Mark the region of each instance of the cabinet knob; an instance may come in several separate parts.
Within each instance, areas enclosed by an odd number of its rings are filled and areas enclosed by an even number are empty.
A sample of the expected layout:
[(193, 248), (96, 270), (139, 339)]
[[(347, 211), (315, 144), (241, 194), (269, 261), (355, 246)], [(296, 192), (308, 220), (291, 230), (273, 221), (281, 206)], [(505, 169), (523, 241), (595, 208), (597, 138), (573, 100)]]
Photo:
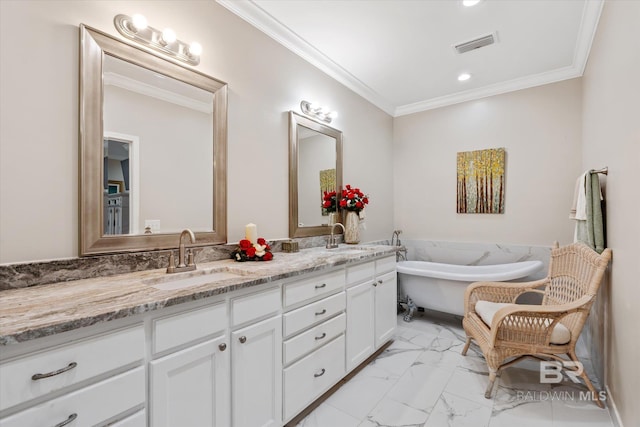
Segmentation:
[(78, 363), (74, 362), (72, 362), (67, 366), (58, 370), (43, 374), (37, 373), (39, 374), (34, 374), (31, 378), (33, 381), (38, 380), (55, 376), (61, 374), (70, 370), (76, 367)]
[(245, 343), (247, 339), (246, 336), (241, 336), (239, 339), (240, 343)]
[(316, 312), (315, 315), (318, 316), (322, 315), (326, 313), (326, 309), (321, 310), (320, 312)]
[(314, 374), (314, 378), (315, 376), (316, 378), (321, 376), (324, 375), (325, 371), (325, 370), (323, 367), (320, 372)]
[(315, 337), (315, 340), (320, 340), (326, 337), (326, 333), (322, 333), (322, 335), (318, 336)]
[(225, 351), (227, 347), (226, 343), (221, 343), (219, 346), (220, 351)]
[(65, 420), (55, 425), (54, 427), (63, 427), (67, 425), (73, 421), (77, 418), (77, 413), (72, 413), (74, 414), (69, 415), (69, 417)]
[(324, 283), (320, 285), (316, 285), (315, 288), (316, 289), (320, 289), (326, 287), (326, 283)]

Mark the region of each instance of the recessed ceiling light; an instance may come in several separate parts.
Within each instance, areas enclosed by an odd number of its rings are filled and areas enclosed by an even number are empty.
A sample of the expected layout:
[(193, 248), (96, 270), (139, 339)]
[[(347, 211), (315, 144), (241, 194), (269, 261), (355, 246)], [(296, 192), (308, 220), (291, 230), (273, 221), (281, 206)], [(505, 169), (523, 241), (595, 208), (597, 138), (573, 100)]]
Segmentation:
[(461, 81), (465, 81), (470, 79), (471, 75), (468, 73), (462, 73), (458, 76), (458, 80)]
[(481, 0), (463, 0), (462, 3), (464, 6), (469, 7), (473, 6), (478, 4)]

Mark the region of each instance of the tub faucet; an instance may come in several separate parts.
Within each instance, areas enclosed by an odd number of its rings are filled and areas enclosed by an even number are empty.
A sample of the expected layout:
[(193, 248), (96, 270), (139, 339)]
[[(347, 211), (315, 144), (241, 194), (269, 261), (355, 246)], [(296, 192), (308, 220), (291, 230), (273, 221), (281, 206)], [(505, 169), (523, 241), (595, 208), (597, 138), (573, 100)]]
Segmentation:
[(342, 229), (344, 234), (345, 230), (345, 228), (342, 223), (337, 222), (332, 225), (331, 230), (331, 234), (327, 242), (326, 247), (328, 249), (338, 248), (337, 237), (334, 233), (335, 227), (339, 225)]
[(180, 235), (178, 251), (178, 264), (176, 267), (175, 263), (173, 251), (171, 251), (169, 259), (169, 265), (167, 269), (167, 273), (174, 273), (178, 272), (191, 271), (196, 269), (196, 265), (194, 261), (194, 254), (192, 248), (185, 248), (185, 244), (183, 242), (183, 237), (188, 236), (192, 245), (196, 240), (194, 233), (189, 229), (184, 229)]
[(394, 239), (396, 242), (395, 246), (401, 246), (401, 242), (399, 236), (402, 232), (402, 230), (394, 230), (393, 233), (391, 241), (391, 246), (395, 245), (394, 244)]

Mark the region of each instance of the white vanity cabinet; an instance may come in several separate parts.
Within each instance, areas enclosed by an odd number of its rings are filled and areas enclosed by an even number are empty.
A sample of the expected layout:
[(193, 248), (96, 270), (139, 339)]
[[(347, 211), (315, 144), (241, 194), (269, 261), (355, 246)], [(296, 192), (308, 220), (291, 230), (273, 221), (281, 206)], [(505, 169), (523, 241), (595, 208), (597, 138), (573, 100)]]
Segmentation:
[(346, 317), (345, 312), (346, 304), (344, 288), (346, 271), (342, 268), (332, 272), (294, 281), (284, 284), (283, 360), (284, 368), (283, 376), (284, 392), (284, 421), (287, 422), (339, 381), (346, 374), (345, 365), (345, 337)]
[(395, 257), (387, 257), (379, 260), (348, 267), (346, 272), (347, 282), (346, 296), (347, 301), (346, 356), (347, 369), (349, 372), (365, 360), (393, 336), (396, 326), (397, 283), (395, 269)]
[(227, 332), (228, 322), (227, 304), (223, 301), (211, 305), (158, 318), (152, 320), (152, 354), (163, 355), (149, 362), (149, 391), (150, 425), (157, 427), (183, 426), (187, 427), (214, 426), (221, 427), (230, 425), (229, 399), (230, 389), (230, 355)]
[(145, 336), (143, 325), (139, 325), (97, 335), (89, 338), (74, 339), (74, 334), (57, 337), (47, 341), (47, 346), (0, 362), (0, 427), (20, 427), (58, 425), (98, 425), (117, 421), (144, 407), (146, 397), (145, 372), (143, 365)]
[(231, 425), (235, 427), (275, 427), (281, 425), (282, 417), (282, 338), (281, 293), (280, 287), (231, 299), (231, 317), (232, 321), (231, 344)]
[(396, 281), (394, 257), (384, 257), (298, 276), (294, 275), (284, 280), (246, 287), (200, 299), (23, 343), (0, 348), (0, 427), (63, 426), (174, 427), (279, 427), (290, 421), (391, 339), (396, 327)]

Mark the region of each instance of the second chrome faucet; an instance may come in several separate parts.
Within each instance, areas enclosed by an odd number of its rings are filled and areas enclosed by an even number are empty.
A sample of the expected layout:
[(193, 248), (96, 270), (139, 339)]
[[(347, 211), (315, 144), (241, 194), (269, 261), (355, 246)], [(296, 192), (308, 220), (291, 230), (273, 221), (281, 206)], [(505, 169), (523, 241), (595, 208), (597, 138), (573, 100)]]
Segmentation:
[(342, 229), (343, 233), (345, 232), (345, 228), (342, 223), (337, 222), (336, 221), (331, 228), (331, 233), (326, 245), (326, 248), (329, 249), (338, 248), (337, 237), (334, 233), (335, 229), (336, 226), (340, 226)]

